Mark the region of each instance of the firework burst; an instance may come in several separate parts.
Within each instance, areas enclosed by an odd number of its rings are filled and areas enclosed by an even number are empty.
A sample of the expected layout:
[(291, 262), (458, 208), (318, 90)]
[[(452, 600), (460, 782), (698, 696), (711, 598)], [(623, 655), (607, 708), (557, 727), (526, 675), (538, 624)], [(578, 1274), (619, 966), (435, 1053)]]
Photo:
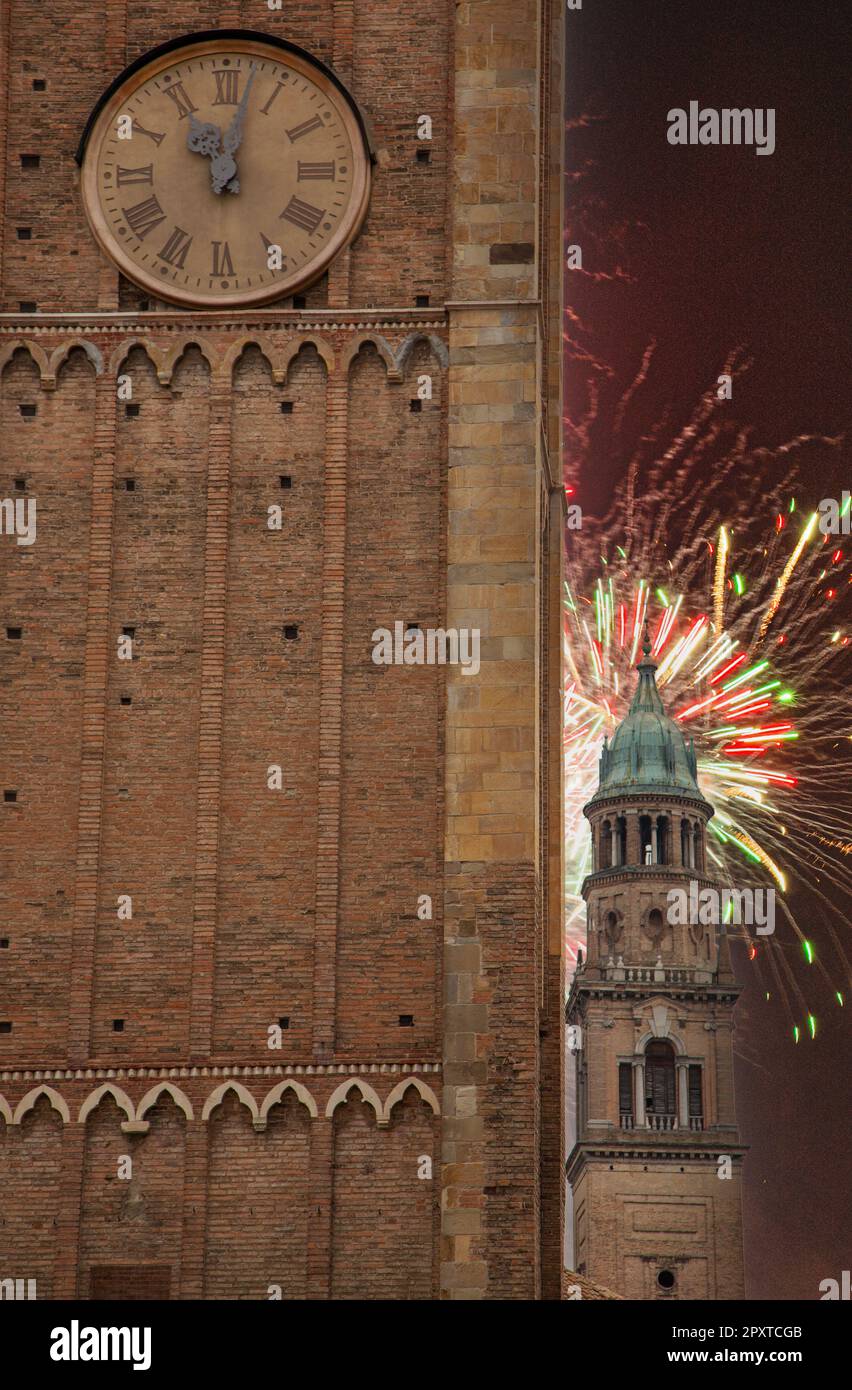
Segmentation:
[[(567, 932), (569, 958), (573, 961), (586, 933), (581, 884), (590, 867), (589, 834), (581, 809), (596, 789), (599, 747), (628, 711), (644, 620), (649, 619), (658, 682), (670, 713), (695, 740), (700, 783), (715, 812), (708, 849), (721, 881), (738, 883), (747, 864), (752, 881), (774, 887), (782, 921), (774, 935), (748, 945), (765, 993), (780, 995), (794, 1039), (816, 1035), (824, 997), (842, 1007), (848, 987), (844, 908), (852, 888), (852, 840), (841, 802), (852, 724), (847, 662), (838, 659), (850, 643), (844, 616), (851, 577), (848, 557), (836, 538), (822, 536), (816, 513), (799, 511), (794, 498), (796, 454), (836, 448), (837, 440), (804, 434), (773, 451), (753, 447), (748, 432), (721, 415), (716, 389), (709, 390), (675, 438), (662, 447), (665, 417), (640, 439), (628, 462), (625, 491), (601, 521), (584, 517), (582, 531), (567, 533), (568, 562), (564, 595)], [(612, 416), (614, 446), (651, 365), (653, 344)], [(600, 410), (596, 392), (589, 393), (589, 413), (570, 428), (577, 457), (583, 455)], [(734, 379), (749, 367), (741, 352), (734, 352), (722, 370)], [(795, 908), (807, 900), (808, 922), (803, 928)], [(782, 474), (775, 489), (766, 480)]]

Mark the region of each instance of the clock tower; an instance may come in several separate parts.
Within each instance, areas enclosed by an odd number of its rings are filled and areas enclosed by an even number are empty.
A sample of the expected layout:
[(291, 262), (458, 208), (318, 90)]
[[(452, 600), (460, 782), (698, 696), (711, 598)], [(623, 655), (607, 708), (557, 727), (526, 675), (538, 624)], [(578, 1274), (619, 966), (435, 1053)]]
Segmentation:
[(391, 5), (385, 0), (85, 0), (62, 16), (24, 0), (0, 3), (0, 723), (0, 1278), (35, 1278), (38, 1298), (304, 1299), (559, 1298), (563, 1207), (560, 695), (562, 0)]

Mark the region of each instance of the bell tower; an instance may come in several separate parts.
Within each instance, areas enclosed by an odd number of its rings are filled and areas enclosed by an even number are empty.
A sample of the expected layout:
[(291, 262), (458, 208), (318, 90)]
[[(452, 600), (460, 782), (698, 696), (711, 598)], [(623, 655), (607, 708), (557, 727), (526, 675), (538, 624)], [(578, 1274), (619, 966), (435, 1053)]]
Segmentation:
[(723, 930), (683, 920), (693, 914), (671, 910), (675, 889), (687, 903), (715, 882), (707, 867), (706, 836), (713, 809), (698, 787), (695, 751), (663, 709), (646, 629), (638, 686), (628, 714), (601, 752), (599, 788), (584, 810), (592, 833), (593, 867), (582, 888), (588, 907), (588, 953), (575, 975), (567, 1006), (569, 1038), (576, 1065), (576, 1141), (566, 1166), (573, 1197), (574, 1269), (632, 1299), (735, 1299), (743, 1297), (741, 1179), (743, 1152), (735, 1119), (732, 1054), (733, 1010), (739, 995)]

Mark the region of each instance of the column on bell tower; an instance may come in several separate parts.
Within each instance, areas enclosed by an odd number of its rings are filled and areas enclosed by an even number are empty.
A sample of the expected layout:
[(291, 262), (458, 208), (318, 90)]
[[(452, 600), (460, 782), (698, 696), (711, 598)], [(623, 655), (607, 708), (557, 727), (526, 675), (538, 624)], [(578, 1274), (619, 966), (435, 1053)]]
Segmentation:
[(637, 866), (641, 861), (641, 851), (639, 817), (639, 812), (637, 808), (631, 806), (626, 809), (627, 829), (627, 865)]

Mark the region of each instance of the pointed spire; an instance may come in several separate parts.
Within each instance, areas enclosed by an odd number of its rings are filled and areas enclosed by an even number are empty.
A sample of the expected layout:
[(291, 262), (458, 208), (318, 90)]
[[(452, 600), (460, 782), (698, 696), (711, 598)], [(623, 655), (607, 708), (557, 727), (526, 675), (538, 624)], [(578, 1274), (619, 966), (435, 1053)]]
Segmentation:
[(663, 716), (664, 707), (655, 682), (655, 674), (657, 667), (651, 656), (652, 646), (649, 628), (649, 622), (646, 617), (644, 627), (643, 658), (636, 668), (639, 673), (639, 682), (630, 707), (630, 712), (652, 711)]

